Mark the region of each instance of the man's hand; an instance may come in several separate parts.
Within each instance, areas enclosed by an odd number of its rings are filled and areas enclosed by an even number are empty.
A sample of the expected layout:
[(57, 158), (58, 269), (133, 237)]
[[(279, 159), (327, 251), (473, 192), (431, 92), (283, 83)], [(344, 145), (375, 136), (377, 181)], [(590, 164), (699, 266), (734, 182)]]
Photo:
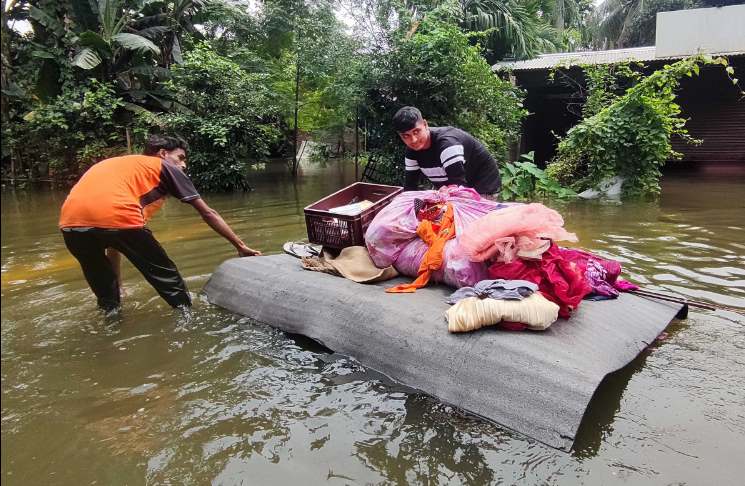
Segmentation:
[(252, 249), (245, 245), (242, 245), (242, 246), (238, 248), (238, 253), (239, 257), (261, 256), (262, 255), (261, 251), (256, 250)]
[(253, 256), (261, 255), (261, 252), (250, 248), (236, 235), (230, 227), (216, 211), (212, 209), (200, 198), (187, 201), (197, 210), (204, 220), (213, 230), (226, 239), (236, 248), (240, 257)]

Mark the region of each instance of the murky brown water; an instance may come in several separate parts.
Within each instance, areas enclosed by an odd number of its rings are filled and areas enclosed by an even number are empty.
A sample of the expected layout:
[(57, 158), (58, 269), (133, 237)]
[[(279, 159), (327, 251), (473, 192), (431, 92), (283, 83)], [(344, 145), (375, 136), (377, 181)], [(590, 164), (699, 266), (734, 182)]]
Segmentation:
[[(588, 412), (573, 454), (565, 454), (462, 413), (429, 398), (381, 381), (352, 360), (332, 354), (303, 339), (292, 337), (210, 306), (197, 295), (213, 269), (234, 251), (207, 227), (190, 207), (170, 200), (151, 227), (181, 270), (195, 296), (195, 319), (185, 327), (131, 266), (125, 264), (125, 303), (122, 317), (107, 320), (99, 314), (74, 259), (66, 252), (55, 224), (64, 193), (4, 191), (2, 198), (2, 484), (403, 484), (740, 484), (745, 471), (745, 317), (732, 312), (695, 311), (668, 329), (668, 336), (602, 385)], [(623, 261), (627, 277), (649, 288), (745, 309), (745, 181), (667, 177), (661, 202), (628, 204), (578, 202), (555, 205), (586, 248)], [(353, 180), (353, 166), (333, 164), (326, 168), (307, 168), (297, 184), (271, 173), (256, 181), (254, 193), (205, 197), (253, 247), (276, 253), (283, 241), (304, 237), (303, 206)]]

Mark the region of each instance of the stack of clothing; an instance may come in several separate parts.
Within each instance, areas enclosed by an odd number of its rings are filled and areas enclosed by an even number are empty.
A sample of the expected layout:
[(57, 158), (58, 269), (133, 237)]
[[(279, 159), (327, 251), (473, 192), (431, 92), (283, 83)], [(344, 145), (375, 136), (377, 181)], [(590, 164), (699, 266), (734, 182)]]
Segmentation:
[(617, 297), (619, 289), (627, 289), (626, 283), (618, 279), (622, 266), (617, 262), (599, 257), (583, 250), (560, 248), (554, 241), (577, 241), (576, 235), (563, 229), (564, 220), (559, 213), (538, 203), (512, 206), (492, 212), (471, 223), (460, 235), (461, 246), (472, 261), (482, 262), (488, 266), (488, 274), (491, 279), (524, 280), (535, 283), (544, 297), (559, 306), (559, 317), (568, 318), (584, 298), (591, 297), (597, 299)]
[[(481, 198), (473, 189), (456, 186), (446, 186), (434, 191), (410, 191), (399, 194), (374, 217), (365, 234), (365, 241), (371, 258), (378, 267), (394, 266), (400, 274), (418, 279), (422, 273), (422, 266), (427, 254), (430, 282), (444, 283), (455, 288), (470, 286), (488, 277), (485, 264), (478, 262), (472, 262), (459, 245), (459, 236), (468, 224), (493, 211), (507, 206)], [(440, 219), (444, 217), (448, 206), (452, 208), (452, 222), (448, 217), (448, 224), (452, 223), (452, 228), (446, 236), (438, 227)], [(435, 238), (447, 237), (440, 249), (432, 250)], [(431, 264), (433, 255), (440, 262), (439, 266)], [(428, 237), (435, 235), (426, 242), (422, 235)]]
[(453, 293), (446, 301), (454, 306), (446, 311), (449, 332), (468, 332), (488, 326), (496, 325), (509, 330), (545, 330), (557, 319), (559, 306), (543, 297), (535, 283), (522, 280), (483, 280), (472, 287), (464, 287)]

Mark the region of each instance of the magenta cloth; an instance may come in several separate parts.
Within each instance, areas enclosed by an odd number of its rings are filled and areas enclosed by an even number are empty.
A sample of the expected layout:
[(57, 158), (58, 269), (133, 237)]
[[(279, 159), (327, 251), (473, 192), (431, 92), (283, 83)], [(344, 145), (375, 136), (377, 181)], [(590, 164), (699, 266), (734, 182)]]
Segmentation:
[[(562, 216), (557, 212), (539, 203), (513, 206), (499, 211), (490, 213), (469, 224), (460, 235), (460, 244), (471, 260), (481, 262), (489, 260), (507, 263), (511, 262), (522, 253), (533, 254), (540, 248), (544, 248), (546, 238), (553, 241), (577, 241), (576, 235), (568, 232), (563, 228), (564, 222)], [(541, 260), (539, 255), (536, 259)]]
[(446, 243), (443, 254), (444, 262), (443, 267), (432, 275), (431, 281), (441, 282), (454, 287), (472, 286), (479, 281), (488, 278), (486, 264), (471, 262), (460, 246), (459, 239), (466, 225), (492, 211), (510, 206), (482, 198), (475, 190), (459, 186), (445, 186), (438, 190), (420, 191), (408, 191), (399, 195), (377, 214), (369, 226), (365, 235), (366, 246), (375, 265), (382, 269), (392, 264), (402, 275), (416, 277), (421, 260), (428, 247), (415, 233), (420, 222), (416, 216), (414, 206), (415, 199), (436, 203), (450, 203), (453, 208), (456, 237)]
[(615, 286), (615, 284), (621, 272), (621, 266), (619, 262), (612, 260), (602, 258), (584, 250), (571, 248), (560, 248), (560, 255), (566, 260), (575, 263), (583, 274), (590, 285), (594, 294), (610, 297), (617, 297), (619, 293)]
[(622, 292), (627, 292), (632, 291), (639, 290), (639, 286), (628, 281), (619, 279), (613, 284), (615, 288)]

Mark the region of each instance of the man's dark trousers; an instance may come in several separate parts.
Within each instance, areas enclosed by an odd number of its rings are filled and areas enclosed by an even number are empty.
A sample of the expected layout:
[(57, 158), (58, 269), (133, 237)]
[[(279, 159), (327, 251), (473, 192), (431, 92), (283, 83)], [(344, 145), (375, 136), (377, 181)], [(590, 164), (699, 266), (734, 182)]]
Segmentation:
[(120, 289), (115, 271), (105, 252), (107, 248), (113, 248), (125, 256), (142, 274), (164, 300), (173, 307), (190, 306), (191, 302), (186, 286), (175, 264), (167, 255), (165, 251), (148, 228), (121, 229), (87, 228), (66, 228), (61, 231), (67, 248), (80, 264), (87, 282), (97, 298), (99, 307), (108, 311), (120, 307)]

